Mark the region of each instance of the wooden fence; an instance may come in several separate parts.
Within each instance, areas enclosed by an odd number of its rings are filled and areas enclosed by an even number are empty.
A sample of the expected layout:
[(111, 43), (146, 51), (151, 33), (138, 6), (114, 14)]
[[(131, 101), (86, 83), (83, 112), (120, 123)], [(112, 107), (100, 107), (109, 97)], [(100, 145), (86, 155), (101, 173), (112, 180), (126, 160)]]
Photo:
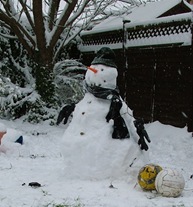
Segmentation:
[[(115, 50), (116, 56), (116, 62), (118, 66), (119, 75), (118, 78), (118, 85), (120, 89), (122, 97), (125, 98), (128, 105), (133, 111), (135, 117), (143, 117), (146, 122), (159, 121), (165, 124), (170, 124), (174, 126), (181, 127), (188, 126), (188, 131), (193, 131), (193, 62), (192, 47), (188, 46), (170, 46), (166, 47), (162, 47), (132, 48), (128, 48), (123, 55), (123, 49)], [(95, 56), (95, 53), (84, 53), (82, 57), (84, 65), (89, 65)]]

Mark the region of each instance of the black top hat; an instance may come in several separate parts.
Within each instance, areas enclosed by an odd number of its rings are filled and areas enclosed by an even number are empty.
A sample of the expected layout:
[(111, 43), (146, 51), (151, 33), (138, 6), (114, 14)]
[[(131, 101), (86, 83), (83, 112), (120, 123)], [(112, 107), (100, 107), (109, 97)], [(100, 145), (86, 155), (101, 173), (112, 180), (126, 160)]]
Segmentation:
[(115, 59), (115, 53), (111, 49), (107, 47), (105, 47), (101, 48), (97, 53), (96, 56), (92, 62), (91, 65), (101, 64), (104, 65), (117, 68), (117, 67), (114, 61)]

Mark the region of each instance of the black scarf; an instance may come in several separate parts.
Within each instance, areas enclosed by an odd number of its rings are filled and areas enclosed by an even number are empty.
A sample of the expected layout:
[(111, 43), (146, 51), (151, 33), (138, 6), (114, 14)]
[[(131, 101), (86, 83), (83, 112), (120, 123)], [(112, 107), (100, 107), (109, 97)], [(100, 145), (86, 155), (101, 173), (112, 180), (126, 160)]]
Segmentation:
[(84, 86), (85, 86), (86, 91), (94, 95), (95, 97), (103, 99), (111, 100), (110, 108), (108, 113), (106, 117), (107, 123), (111, 119), (115, 120), (114, 121), (114, 128), (112, 136), (112, 138), (117, 139), (121, 139), (128, 138), (130, 137), (129, 132), (126, 125), (124, 120), (121, 116), (120, 114), (120, 110), (122, 106), (122, 102), (120, 97), (118, 88), (114, 89), (103, 88), (98, 86), (90, 86), (85, 82)]

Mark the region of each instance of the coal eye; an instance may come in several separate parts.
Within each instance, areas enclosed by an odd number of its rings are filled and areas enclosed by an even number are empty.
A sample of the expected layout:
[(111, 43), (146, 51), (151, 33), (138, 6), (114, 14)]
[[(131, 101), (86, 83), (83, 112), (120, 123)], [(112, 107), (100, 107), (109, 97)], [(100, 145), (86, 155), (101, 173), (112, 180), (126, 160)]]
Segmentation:
[(101, 69), (101, 71), (104, 71), (104, 69)]
[(103, 81), (106, 82), (106, 80)]

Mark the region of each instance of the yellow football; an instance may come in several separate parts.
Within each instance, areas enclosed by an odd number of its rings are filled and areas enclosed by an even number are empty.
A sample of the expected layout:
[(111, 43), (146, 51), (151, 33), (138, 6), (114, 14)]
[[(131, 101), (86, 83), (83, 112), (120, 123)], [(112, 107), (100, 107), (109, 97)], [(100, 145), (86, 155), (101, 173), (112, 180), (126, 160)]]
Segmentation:
[(153, 190), (157, 189), (155, 187), (155, 180), (157, 175), (162, 169), (163, 168), (158, 165), (154, 164), (148, 164), (144, 166), (139, 170), (138, 177), (138, 182), (141, 188), (145, 190)]

